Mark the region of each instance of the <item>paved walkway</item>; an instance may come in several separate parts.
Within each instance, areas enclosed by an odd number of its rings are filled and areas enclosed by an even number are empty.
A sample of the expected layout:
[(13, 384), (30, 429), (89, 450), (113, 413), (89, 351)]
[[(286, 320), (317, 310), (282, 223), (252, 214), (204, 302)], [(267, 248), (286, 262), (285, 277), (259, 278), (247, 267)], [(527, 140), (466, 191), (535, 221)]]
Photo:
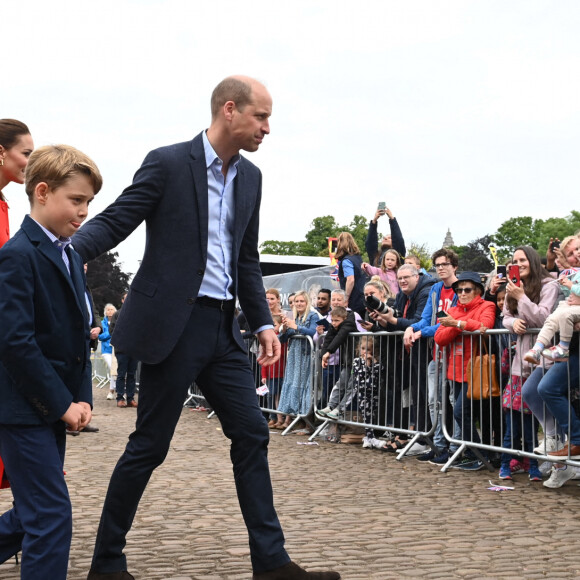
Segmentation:
[[(300, 445), (307, 439), (296, 435), (283, 437), (274, 432), (270, 446), (270, 458), (277, 508), (287, 539), (287, 550), (296, 561), (313, 570), (327, 565), (340, 571), (344, 580), (384, 580), (400, 578), (580, 578), (580, 559), (575, 548), (580, 532), (580, 489), (574, 480), (558, 490), (550, 490), (537, 483), (530, 483), (524, 474), (515, 476), (514, 491), (498, 493), (487, 490), (489, 479), (498, 484), (497, 473), (442, 473), (411, 458), (398, 463), (393, 455), (342, 444)], [(208, 420), (206, 413), (184, 409), (167, 461), (155, 473), (141, 503), (126, 551), (131, 572), (140, 580), (247, 580), (251, 578), (247, 538), (235, 494), (227, 441), (216, 418)], [(68, 437), (67, 479), (73, 503), (74, 525), (69, 580), (85, 580), (90, 563), (96, 529), (109, 477), (134, 424), (135, 410), (116, 408), (114, 401), (105, 401), (106, 390), (95, 390), (94, 425), (101, 427), (99, 433)], [(13, 560), (0, 566), (0, 580), (20, 578)], [(0, 511), (8, 508), (12, 498), (8, 491), (0, 491)]]

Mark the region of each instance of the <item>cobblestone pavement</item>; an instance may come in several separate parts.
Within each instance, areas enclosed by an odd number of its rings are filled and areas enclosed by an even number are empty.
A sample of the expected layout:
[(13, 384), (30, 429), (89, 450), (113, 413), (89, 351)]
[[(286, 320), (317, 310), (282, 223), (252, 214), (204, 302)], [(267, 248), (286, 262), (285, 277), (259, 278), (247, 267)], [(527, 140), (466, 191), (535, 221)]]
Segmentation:
[[(329, 567), (340, 571), (344, 580), (385, 580), (399, 578), (580, 578), (580, 561), (574, 547), (580, 531), (578, 482), (568, 481), (562, 489), (552, 490), (528, 481), (526, 474), (515, 475), (514, 491), (497, 493), (487, 490), (489, 479), (499, 484), (496, 472), (443, 473), (410, 457), (398, 463), (393, 455), (342, 444), (301, 445), (307, 438), (273, 432), (270, 445), (270, 460), (277, 507), (291, 557), (311, 570)], [(247, 537), (236, 498), (226, 439), (216, 418), (207, 420), (207, 413), (184, 409), (168, 458), (154, 474), (142, 500), (126, 549), (130, 570), (138, 580), (247, 580), (251, 577)], [(135, 410), (117, 408), (114, 401), (105, 401), (106, 391), (95, 389), (94, 423), (101, 432), (68, 438), (66, 472), (74, 510), (74, 532), (70, 560), (69, 580), (84, 580), (89, 568), (96, 529), (109, 477), (134, 424)], [(19, 579), (19, 570), (12, 560), (0, 566), (0, 580)], [(8, 509), (11, 501), (10, 491), (0, 491), (0, 510)]]

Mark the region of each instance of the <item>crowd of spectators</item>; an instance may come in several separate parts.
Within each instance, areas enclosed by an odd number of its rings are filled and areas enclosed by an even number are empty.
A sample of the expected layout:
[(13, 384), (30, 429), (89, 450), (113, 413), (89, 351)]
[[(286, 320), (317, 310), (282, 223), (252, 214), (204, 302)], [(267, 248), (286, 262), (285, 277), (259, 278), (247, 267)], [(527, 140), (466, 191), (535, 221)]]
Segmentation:
[[(336, 254), (340, 289), (320, 289), (312, 298), (303, 289), (292, 294), (291, 312), (282, 312), (278, 290), (269, 288), (266, 294), (280, 339), (287, 349), (285, 362), (263, 373), (261, 381), (271, 389), (265, 406), (270, 409), (270, 428), (286, 429), (294, 416), (304, 419), (305, 433), (311, 434), (315, 421), (358, 423), (364, 428), (362, 447), (387, 452), (404, 450), (405, 454), (440, 467), (474, 470), (495, 466), (501, 479), (511, 479), (514, 473), (526, 471), (531, 481), (544, 481), (545, 487), (558, 487), (579, 473), (566, 460), (580, 460), (580, 422), (573, 402), (578, 396), (578, 339), (580, 294), (580, 235), (566, 237), (558, 249), (551, 244), (544, 261), (529, 245), (517, 248), (508, 263), (490, 273), (458, 272), (458, 255), (448, 247), (437, 250), (432, 257), (434, 272), (423, 271), (418, 256), (407, 255), (402, 232), (390, 209), (378, 210), (370, 223), (366, 245), (368, 262), (363, 261), (359, 247), (349, 232), (339, 234)], [(388, 215), (391, 233), (378, 242), (377, 221), (383, 215)], [(472, 391), (478, 374), (488, 382), (486, 393)], [(544, 327), (539, 337), (529, 330)], [(549, 460), (540, 466), (534, 455)]]

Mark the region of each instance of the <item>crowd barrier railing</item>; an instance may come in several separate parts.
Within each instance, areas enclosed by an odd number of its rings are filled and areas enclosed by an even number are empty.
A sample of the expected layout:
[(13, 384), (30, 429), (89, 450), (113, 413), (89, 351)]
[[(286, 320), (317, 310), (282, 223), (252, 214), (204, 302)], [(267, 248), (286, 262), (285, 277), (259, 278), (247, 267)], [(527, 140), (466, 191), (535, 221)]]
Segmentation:
[(109, 368), (106, 362), (100, 354), (92, 351), (90, 359), (92, 367), (92, 380), (97, 382), (96, 387), (98, 388), (102, 388), (108, 383), (110, 379), (110, 375)]
[[(540, 429), (545, 432), (547, 419), (554, 423), (549, 426), (551, 431), (562, 431), (543, 403), (538, 417), (534, 416), (524, 403), (518, 379), (513, 380), (513, 375), (526, 378), (520, 382), (525, 384), (533, 371), (544, 374), (551, 365), (543, 359), (540, 367), (532, 367), (523, 360), (523, 355), (534, 343), (539, 329), (530, 329), (522, 335), (518, 335), (515, 345), (508, 330), (488, 330), (483, 334), (479, 332), (463, 332), (459, 340), (443, 349), (442, 363), (437, 370), (443, 374), (442, 396), (439, 402), (441, 412), (440, 417), (445, 437), (449, 443), (449, 459), (440, 470), (444, 472), (453, 466), (462, 454), (469, 450), (491, 471), (494, 467), (490, 460), (493, 454), (506, 454), (514, 458), (566, 463), (580, 468), (580, 462), (572, 459), (557, 460), (549, 455), (549, 451), (539, 443), (537, 436)], [(487, 390), (490, 396), (477, 398), (468, 394), (468, 383), (473, 384), (474, 379), (479, 379), (483, 391)], [(567, 384), (562, 386), (569, 402), (577, 398), (578, 385), (571, 384), (569, 368)], [(487, 350), (487, 354), (495, 356), (495, 361), (490, 357), (481, 365), (474, 358)], [(561, 442), (570, 441), (570, 427), (561, 435)], [(458, 369), (466, 368), (462, 381), (458, 380)], [(517, 348), (519, 365), (513, 368)], [(493, 392), (493, 376), (497, 382), (497, 391)], [(574, 411), (569, 404), (569, 417)], [(452, 364), (455, 370), (449, 371)], [(471, 358), (471, 365), (466, 365)], [(447, 404), (449, 399), (453, 406)]]
[[(380, 433), (388, 434), (393, 439), (397, 436), (408, 443), (399, 443), (399, 458), (403, 458), (419, 439), (431, 444), (435, 426), (429, 424), (429, 410), (427, 392), (429, 345), (427, 338), (417, 341), (412, 351), (408, 352), (403, 348), (401, 331), (370, 333), (352, 333), (341, 349), (338, 377), (335, 369), (326, 373), (321, 364), (320, 357), (316, 356), (317, 396), (314, 401), (315, 412), (323, 422), (311, 436), (311, 440), (323, 433), (333, 423), (344, 426), (356, 427), (365, 429), (365, 436), (376, 443)], [(328, 418), (324, 413), (325, 408), (338, 409), (338, 417)]]
[[(310, 337), (295, 335), (289, 340), (289, 349), (296, 340), (307, 345), (302, 355), (311, 359), (297, 380), (308, 403), (299, 412), (283, 413), (293, 418), (291, 425), (282, 432), (287, 435), (302, 418), (313, 431), (310, 440), (320, 437), (331, 424), (362, 428), (383, 439), (397, 436), (408, 442), (399, 446), (397, 460), (403, 460), (417, 441), (434, 449), (437, 435), (450, 450), (449, 459), (440, 469), (445, 472), (467, 451), (483, 462), (489, 470), (495, 469), (500, 455), (506, 453), (515, 458), (564, 463), (580, 468), (580, 461), (564, 458), (559, 460), (549, 456), (549, 451), (539, 445), (537, 434), (546, 428), (546, 420), (551, 417), (544, 404), (539, 418), (520, 412), (521, 397), (511, 379), (517, 338), (517, 349), (523, 355), (534, 342), (538, 329), (531, 329), (518, 338), (507, 330), (487, 330), (484, 334), (463, 332), (460, 341), (439, 350), (431, 339), (419, 339), (408, 353), (403, 347), (402, 332), (352, 333), (341, 349), (341, 355), (326, 369), (322, 368), (320, 357), (321, 338), (314, 349)], [(258, 397), (261, 409), (272, 417), (279, 414), (279, 399), (283, 390), (283, 380), (279, 380), (268, 393)], [(468, 372), (470, 383), (478, 377), (484, 396), (466, 396), (465, 372), (459, 377), (449, 372), (449, 361), (464, 369), (468, 359), (472, 359)], [(261, 370), (256, 361), (258, 352), (257, 341), (251, 337), (255, 344), (248, 348), (257, 388), (261, 386)], [(569, 400), (578, 404), (580, 399), (579, 384), (572, 384), (568, 371), (566, 389)], [(525, 375), (534, 370), (521, 360), (516, 374)], [(339, 411), (337, 416), (329, 417), (323, 411), (330, 407)], [(490, 355), (483, 364), (475, 364), (477, 354), (481, 358), (486, 352)], [(562, 444), (571, 439), (569, 430), (561, 435)], [(547, 426), (553, 431), (562, 431), (557, 422)], [(539, 372), (545, 373), (549, 367), (542, 362)], [(493, 392), (493, 376), (498, 389)], [(313, 426), (314, 416), (321, 423)], [(510, 428), (506, 439), (508, 420)], [(569, 415), (575, 411), (570, 406)]]

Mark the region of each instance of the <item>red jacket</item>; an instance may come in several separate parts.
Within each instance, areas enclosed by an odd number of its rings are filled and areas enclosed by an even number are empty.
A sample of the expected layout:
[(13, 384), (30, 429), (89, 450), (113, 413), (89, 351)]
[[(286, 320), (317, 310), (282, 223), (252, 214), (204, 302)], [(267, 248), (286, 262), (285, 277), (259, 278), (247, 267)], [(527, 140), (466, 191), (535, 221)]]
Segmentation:
[[(456, 327), (447, 327), (439, 326), (435, 334), (435, 342), (441, 347), (448, 346), (448, 367), (447, 378), (459, 382), (467, 382), (467, 375), (466, 371), (467, 365), (472, 355), (472, 337), (462, 335), (462, 330)], [(465, 305), (458, 304), (447, 311), (455, 320), (466, 321), (465, 331), (474, 332), (479, 330), (483, 324), (486, 328), (493, 328), (495, 321), (495, 303), (483, 300), (480, 296), (476, 296), (472, 301)]]
[(8, 240), (10, 236), (9, 231), (8, 206), (6, 201), (0, 200), (0, 247), (2, 247)]

